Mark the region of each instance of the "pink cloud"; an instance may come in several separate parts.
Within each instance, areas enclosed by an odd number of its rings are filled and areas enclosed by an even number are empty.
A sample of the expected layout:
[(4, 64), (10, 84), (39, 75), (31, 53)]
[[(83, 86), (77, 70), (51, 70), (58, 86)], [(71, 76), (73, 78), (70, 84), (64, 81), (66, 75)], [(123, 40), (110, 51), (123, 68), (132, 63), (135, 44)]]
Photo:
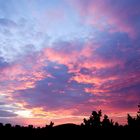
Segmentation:
[[(139, 72), (135, 66), (137, 66), (138, 61), (133, 61), (133, 70), (126, 61), (131, 59), (133, 55), (131, 50), (121, 52), (117, 47), (108, 52), (108, 48), (101, 43), (95, 43), (88, 41), (82, 44), (78, 42), (61, 42), (57, 44), (53, 44), (54, 46), (44, 48), (43, 50), (34, 55), (24, 57), (22, 61), (14, 63), (2, 69), (1, 74), (5, 76), (0, 82), (6, 82), (6, 87), (2, 87), (1, 92), (3, 89), (9, 93), (10, 91), (10, 100), (21, 106), (21, 109), (31, 112), (32, 116), (28, 117), (30, 118), (31, 121), (36, 120), (40, 120), (40, 116), (41, 117), (46, 120), (47, 116), (58, 123), (62, 121), (70, 121), (75, 120), (75, 122), (79, 122), (83, 118), (88, 116), (92, 110), (96, 110), (103, 109), (106, 114), (111, 115), (111, 117), (126, 117), (126, 110), (134, 112), (134, 106), (138, 101), (139, 97), (138, 92), (139, 88), (136, 86), (140, 83), (139, 76)], [(132, 107), (128, 106), (130, 102)], [(137, 94), (133, 94), (135, 90)], [(20, 114), (24, 116), (24, 112)], [(118, 112), (118, 116), (114, 115)], [(35, 119), (31, 119), (30, 117), (32, 117)], [(135, 53), (135, 58), (137, 58)], [(114, 114), (111, 114), (112, 111)], [(126, 88), (130, 88), (129, 90)], [(125, 92), (127, 93), (125, 96)]]
[(98, 54), (96, 51), (96, 49), (101, 47), (100, 44), (89, 42), (91, 41), (88, 41), (84, 43), (83, 47), (81, 47), (77, 48), (78, 44), (73, 43), (73, 42), (70, 44), (66, 44), (67, 46), (62, 47), (58, 46), (55, 48), (46, 48), (44, 49), (42, 54), (41, 59), (45, 59), (44, 58), (52, 62), (54, 62), (68, 66), (69, 72), (76, 72), (80, 71), (81, 68), (94, 69), (98, 69), (109, 68), (113, 67), (117, 65), (121, 65), (119, 66), (123, 67), (123, 64), (124, 63), (119, 60), (114, 59), (114, 61), (112, 60), (106, 60), (99, 55)]
[(83, 19), (82, 22), (83, 22), (97, 28), (101, 30), (105, 30), (109, 25), (110, 27), (109, 31), (112, 32), (122, 32), (127, 33), (130, 37), (135, 38), (138, 34), (137, 27), (138, 29), (137, 22), (139, 22), (138, 19), (134, 18), (140, 16), (140, 12), (138, 6), (139, 4), (136, 2), (131, 3), (133, 2), (131, 0), (127, 1), (128, 0), (123, 1), (119, 0), (115, 2), (112, 0), (108, 0), (104, 1), (100, 0), (90, 0), (84, 1), (86, 0), (77, 0), (79, 1), (75, 1), (69, 2), (76, 8), (80, 14), (81, 18)]
[(2, 85), (2, 89), (4, 89), (9, 92), (14, 92), (14, 91), (23, 89), (32, 88), (34, 87), (36, 82), (45, 78), (52, 76), (48, 73), (43, 71), (42, 68), (43, 66), (47, 66), (46, 65), (43, 60), (38, 60), (40, 56), (34, 57), (34, 61), (33, 58), (30, 56), (25, 56), (24, 59), (19, 62), (16, 61), (12, 63), (6, 67), (1, 70), (0, 75), (2, 75), (2, 79), (1, 77), (0, 82), (6, 82), (5, 86), (3, 87)]

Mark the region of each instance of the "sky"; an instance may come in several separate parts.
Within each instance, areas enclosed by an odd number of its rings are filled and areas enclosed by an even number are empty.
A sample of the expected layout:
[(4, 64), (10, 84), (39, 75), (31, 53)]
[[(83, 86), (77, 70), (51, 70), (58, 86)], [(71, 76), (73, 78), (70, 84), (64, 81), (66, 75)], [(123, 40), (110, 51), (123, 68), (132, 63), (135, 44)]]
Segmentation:
[(32, 124), (36, 126), (42, 126), (54, 120), (55, 125), (70, 122), (80, 124), (84, 117), (88, 117), (92, 111), (102, 109), (103, 113), (107, 115), (122, 124), (126, 122), (127, 112), (134, 116), (137, 110), (137, 106), (140, 101), (140, 0), (0, 0), (0, 122), (25, 125)]

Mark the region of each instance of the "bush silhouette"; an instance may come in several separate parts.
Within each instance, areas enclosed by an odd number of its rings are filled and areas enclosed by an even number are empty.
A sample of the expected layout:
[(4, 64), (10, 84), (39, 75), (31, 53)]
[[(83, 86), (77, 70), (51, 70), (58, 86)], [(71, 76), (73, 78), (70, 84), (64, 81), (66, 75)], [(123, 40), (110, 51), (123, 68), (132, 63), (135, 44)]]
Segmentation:
[(101, 122), (102, 112), (100, 109), (98, 112), (94, 111), (93, 110), (92, 114), (89, 119), (85, 119), (85, 117), (82, 124), (82, 126), (93, 128), (112, 128), (114, 126), (118, 127), (120, 125), (117, 123), (115, 123), (115, 126), (113, 120), (109, 120), (108, 116), (106, 115), (104, 115), (104, 117), (102, 121)]

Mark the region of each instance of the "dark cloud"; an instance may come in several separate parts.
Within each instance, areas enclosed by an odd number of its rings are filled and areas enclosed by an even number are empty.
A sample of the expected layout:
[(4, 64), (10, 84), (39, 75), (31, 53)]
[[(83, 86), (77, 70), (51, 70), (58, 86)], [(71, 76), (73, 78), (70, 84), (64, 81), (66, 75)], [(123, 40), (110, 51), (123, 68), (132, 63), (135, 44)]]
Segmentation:
[(18, 115), (14, 113), (9, 111), (4, 110), (0, 110), (0, 117), (16, 117)]

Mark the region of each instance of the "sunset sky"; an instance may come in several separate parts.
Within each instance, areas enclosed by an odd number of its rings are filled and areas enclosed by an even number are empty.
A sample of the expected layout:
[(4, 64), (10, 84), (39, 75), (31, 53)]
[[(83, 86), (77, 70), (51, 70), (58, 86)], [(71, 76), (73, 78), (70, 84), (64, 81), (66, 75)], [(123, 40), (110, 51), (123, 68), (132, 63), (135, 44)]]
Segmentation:
[(136, 114), (137, 106), (140, 101), (140, 0), (0, 0), (0, 122), (25, 125), (32, 124), (36, 126), (42, 126), (52, 121), (56, 124), (71, 122), (80, 124), (84, 117), (88, 117), (92, 110), (97, 110), (102, 109), (104, 113), (109, 115), (115, 121), (122, 123), (126, 122), (127, 113)]

